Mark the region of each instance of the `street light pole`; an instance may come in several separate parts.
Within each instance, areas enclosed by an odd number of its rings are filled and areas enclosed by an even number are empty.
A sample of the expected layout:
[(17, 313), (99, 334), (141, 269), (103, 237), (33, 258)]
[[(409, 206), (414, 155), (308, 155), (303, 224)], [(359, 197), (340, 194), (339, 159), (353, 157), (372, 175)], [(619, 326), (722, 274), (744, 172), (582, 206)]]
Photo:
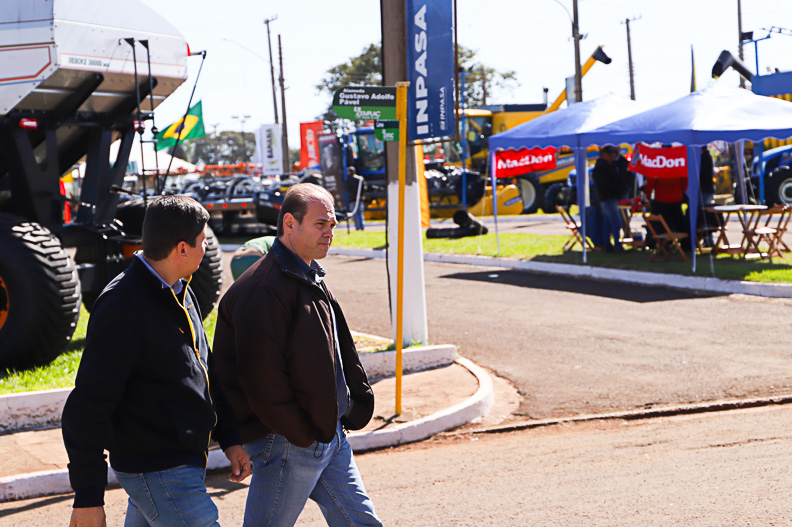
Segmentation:
[(273, 61), (272, 50), (270, 34), (270, 22), (277, 20), (277, 16), (273, 17), (264, 21), (267, 27), (267, 31), (269, 52), (269, 58), (271, 69), (271, 75), (272, 91), (274, 112), (275, 124), (279, 124), (277, 101), (276, 93), (275, 76), (274, 62)]

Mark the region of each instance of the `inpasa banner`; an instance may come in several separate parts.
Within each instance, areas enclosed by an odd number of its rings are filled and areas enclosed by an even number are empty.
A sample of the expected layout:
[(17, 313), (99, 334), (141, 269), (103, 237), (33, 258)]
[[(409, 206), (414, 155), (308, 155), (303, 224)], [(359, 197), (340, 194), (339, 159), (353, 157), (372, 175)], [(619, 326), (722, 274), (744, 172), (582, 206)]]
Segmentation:
[(408, 136), (410, 140), (431, 139), (455, 135), (454, 93), (454, 69), (453, 12), (452, 0), (406, 0), (407, 55), (409, 88), (408, 93)]
[(543, 170), (548, 170), (556, 168), (556, 149), (552, 147), (527, 149), (499, 151), (495, 153), (496, 173), (497, 178), (503, 178), (514, 177), (536, 171)]
[(256, 160), (262, 164), (262, 175), (268, 176), (275, 175), (279, 175), (284, 173), (283, 159), (282, 132), (280, 125), (274, 124), (261, 125), (261, 127), (255, 131), (256, 147)]
[(318, 136), (323, 132), (323, 125), (322, 121), (315, 121), (317, 122), (300, 123), (300, 131), (301, 143), (300, 158), (301, 168), (304, 169), (318, 167), (320, 164), (320, 155), (319, 151)]
[(641, 174), (646, 177), (659, 178), (686, 178), (688, 175), (687, 158), (687, 149), (684, 145), (671, 147), (652, 147), (644, 143), (640, 143), (633, 154), (630, 164), (630, 170)]

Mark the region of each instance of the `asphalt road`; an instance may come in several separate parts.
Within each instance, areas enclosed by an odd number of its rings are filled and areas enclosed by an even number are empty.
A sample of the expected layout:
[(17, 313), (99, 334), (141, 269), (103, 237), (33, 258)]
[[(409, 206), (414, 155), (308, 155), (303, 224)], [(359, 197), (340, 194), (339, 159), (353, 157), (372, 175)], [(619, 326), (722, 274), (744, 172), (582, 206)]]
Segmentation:
[[(356, 456), (365, 484), (385, 525), (391, 526), (596, 527), (679, 527), (784, 526), (792, 524), (789, 500), (789, 475), (792, 471), (792, 408), (784, 406), (722, 413), (631, 422), (613, 421), (563, 425), (504, 434), (444, 435), (425, 442)], [(0, 525), (19, 526), (67, 526), (72, 496), (68, 495), (0, 504)], [(224, 475), (212, 475), (206, 483), (219, 508), (222, 526), (241, 525), (247, 486), (227, 482)], [(122, 526), (126, 497), (118, 488), (105, 494), (109, 526)], [(309, 503), (296, 525), (303, 527), (325, 526), (317, 507)]]
[[(461, 354), (512, 382), (523, 397), (517, 413), (524, 418), (544, 418), (642, 408), (662, 404), (686, 403), (792, 392), (792, 351), (787, 342), (792, 300), (733, 295), (707, 296), (661, 288), (541, 275), (501, 269), (431, 263), (424, 264), (430, 343), (456, 343)], [(391, 335), (384, 260), (331, 256), (322, 262), (328, 269), (327, 282), (339, 298), (352, 328), (359, 331), (383, 335)]]
[[(792, 406), (780, 406), (637, 421), (613, 420), (561, 425), (497, 434), (462, 432), (441, 435), (425, 442), (356, 456), (365, 482), (385, 525), (412, 526), (714, 526), (792, 525), (788, 494), (792, 460)], [(662, 289), (550, 277), (495, 269), (428, 263), (425, 268), (430, 341), (458, 344), (461, 354), (509, 379), (521, 391), (520, 420), (637, 408), (658, 404), (789, 393), (792, 364), (786, 331), (792, 301), (736, 296), (699, 296)], [(358, 331), (388, 335), (390, 330), (384, 261), (329, 256), (325, 261), (329, 284), (342, 303), (351, 326)], [(55, 497), (0, 504), (0, 525), (67, 525), (72, 496)], [(207, 485), (220, 509), (222, 525), (241, 525), (247, 487), (229, 483), (220, 475), (211, 475)], [(107, 495), (108, 525), (121, 525), (125, 507), (125, 493), (112, 489)], [(301, 526), (325, 525), (317, 508), (310, 503), (297, 524)]]

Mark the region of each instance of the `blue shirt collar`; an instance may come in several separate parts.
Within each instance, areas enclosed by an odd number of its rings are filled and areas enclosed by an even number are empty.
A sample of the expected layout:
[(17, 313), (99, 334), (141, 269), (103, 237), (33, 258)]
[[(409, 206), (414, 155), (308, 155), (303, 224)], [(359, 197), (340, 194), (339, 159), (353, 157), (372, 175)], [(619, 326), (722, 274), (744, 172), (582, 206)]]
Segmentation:
[(180, 294), (184, 288), (185, 284), (184, 279), (180, 279), (172, 286), (167, 283), (149, 264), (143, 257), (143, 251), (135, 251), (135, 256), (137, 256), (144, 265), (148, 268), (151, 273), (159, 279), (163, 288), (172, 289), (176, 295)]
[(272, 245), (271, 250), (275, 252), (275, 255), (284, 267), (294, 273), (302, 276), (307, 280), (316, 284), (321, 283), (326, 274), (326, 270), (317, 262), (313, 259), (310, 266), (289, 249), (286, 245), (281, 242), (279, 238), (276, 238)]

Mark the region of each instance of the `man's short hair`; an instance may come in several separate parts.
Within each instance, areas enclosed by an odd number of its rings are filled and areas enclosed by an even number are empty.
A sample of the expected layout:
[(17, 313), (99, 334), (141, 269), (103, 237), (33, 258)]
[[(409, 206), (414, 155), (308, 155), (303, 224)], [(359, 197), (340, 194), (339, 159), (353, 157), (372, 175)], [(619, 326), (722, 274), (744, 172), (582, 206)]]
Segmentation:
[(620, 152), (619, 148), (613, 145), (607, 145), (603, 147), (602, 146), (601, 151), (602, 153), (613, 154), (619, 154)]
[(148, 205), (144, 217), (142, 233), (142, 245), (145, 256), (155, 261), (164, 260), (181, 241), (188, 243), (191, 247), (195, 247), (197, 238), (204, 229), (209, 219), (209, 214), (203, 206), (193, 199), (185, 196), (164, 196), (155, 199)]
[(283, 219), (287, 213), (291, 213), (300, 224), (307, 212), (308, 204), (311, 200), (325, 198), (329, 199), (332, 204), (334, 201), (332, 194), (323, 187), (310, 183), (299, 183), (290, 187), (286, 194), (281, 208), (279, 214), (277, 224), (277, 236), (281, 238), (284, 234)]

